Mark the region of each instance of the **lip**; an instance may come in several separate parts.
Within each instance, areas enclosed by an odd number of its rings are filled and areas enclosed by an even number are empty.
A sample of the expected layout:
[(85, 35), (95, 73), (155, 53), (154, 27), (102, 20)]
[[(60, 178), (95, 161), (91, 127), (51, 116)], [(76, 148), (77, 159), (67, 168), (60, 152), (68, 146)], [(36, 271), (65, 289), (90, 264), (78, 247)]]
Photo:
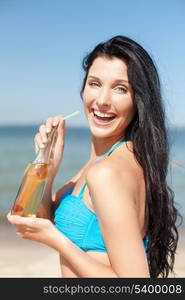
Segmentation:
[(108, 127), (109, 126), (114, 122), (115, 118), (112, 120), (108, 122), (102, 121), (98, 119), (94, 116), (94, 111), (93, 109), (92, 116), (93, 121), (95, 124), (96, 125), (103, 127)]

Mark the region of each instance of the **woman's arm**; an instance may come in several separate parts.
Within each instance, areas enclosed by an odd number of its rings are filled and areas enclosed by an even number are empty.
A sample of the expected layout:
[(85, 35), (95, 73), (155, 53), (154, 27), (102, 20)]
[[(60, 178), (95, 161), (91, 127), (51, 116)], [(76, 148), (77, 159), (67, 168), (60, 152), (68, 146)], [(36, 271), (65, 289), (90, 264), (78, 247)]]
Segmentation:
[(124, 170), (115, 164), (109, 164), (105, 161), (100, 165), (102, 166), (95, 165), (89, 170), (87, 177), (87, 181), (91, 197), (99, 222), (101, 230), (107, 250), (112, 269), (116, 273), (118, 277), (150, 277), (146, 253), (145, 252), (141, 232), (141, 224), (139, 224), (139, 214), (137, 206), (138, 196), (140, 193), (141, 183), (134, 169), (125, 166)]
[(17, 235), (25, 239), (31, 240), (45, 244), (48, 246), (53, 248), (57, 251), (67, 260), (71, 267), (79, 277), (85, 277), (83, 278), (92, 277), (92, 278), (99, 277), (117, 277), (117, 276), (110, 266), (109, 267), (93, 258), (74, 244), (53, 225), (49, 220), (41, 218), (31, 218), (21, 217), (17, 215), (12, 215), (8, 214), (7, 219), (8, 217), (9, 222), (13, 224), (16, 228)]

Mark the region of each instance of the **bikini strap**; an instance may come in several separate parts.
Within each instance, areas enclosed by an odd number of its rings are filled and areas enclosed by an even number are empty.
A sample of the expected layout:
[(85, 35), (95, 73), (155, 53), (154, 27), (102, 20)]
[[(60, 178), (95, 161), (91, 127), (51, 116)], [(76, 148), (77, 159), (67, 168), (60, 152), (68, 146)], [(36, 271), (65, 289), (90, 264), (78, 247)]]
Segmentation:
[(112, 153), (115, 149), (119, 147), (119, 146), (127, 141), (131, 140), (130, 137), (128, 137), (124, 139), (119, 142), (110, 149), (103, 155), (98, 159), (94, 162), (97, 162), (101, 160), (101, 159), (107, 156)]
[(81, 189), (78, 195), (80, 198), (82, 196), (87, 183), (85, 183)]
[[(96, 162), (100, 161), (100, 160), (110, 154), (117, 148), (122, 144), (126, 142), (127, 141), (132, 140), (130, 139), (132, 138), (128, 137), (122, 140), (118, 143), (115, 145), (110, 149), (103, 155), (101, 157), (94, 162)], [(83, 194), (84, 190), (86, 186), (86, 182), (81, 189), (78, 196), (81, 197)]]

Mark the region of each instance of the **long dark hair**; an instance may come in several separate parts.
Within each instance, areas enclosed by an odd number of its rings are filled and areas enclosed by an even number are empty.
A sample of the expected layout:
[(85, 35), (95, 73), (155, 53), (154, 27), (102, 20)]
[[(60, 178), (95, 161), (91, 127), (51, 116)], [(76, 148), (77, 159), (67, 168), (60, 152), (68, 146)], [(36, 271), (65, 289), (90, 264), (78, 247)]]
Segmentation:
[(137, 43), (128, 37), (120, 36), (116, 36), (105, 42), (98, 44), (91, 53), (86, 56), (83, 61), (83, 68), (85, 72), (85, 77), (82, 84), (81, 95), (82, 96), (89, 70), (93, 62), (97, 57), (104, 56), (110, 58), (115, 57), (121, 59), (127, 64), (129, 81), (134, 91), (134, 99), (137, 109), (134, 118), (126, 130), (126, 135), (131, 137), (133, 144), (133, 151), (137, 160), (142, 167), (144, 171), (146, 186), (146, 204), (145, 219), (147, 231), (146, 234), (149, 240), (147, 255), (151, 277), (168, 277), (169, 273), (173, 271), (176, 250), (178, 239), (178, 233), (176, 223), (179, 214), (174, 205), (174, 194), (167, 184), (167, 175), (169, 159), (169, 148), (164, 108), (161, 95), (161, 90), (159, 76), (153, 61), (147, 52)]

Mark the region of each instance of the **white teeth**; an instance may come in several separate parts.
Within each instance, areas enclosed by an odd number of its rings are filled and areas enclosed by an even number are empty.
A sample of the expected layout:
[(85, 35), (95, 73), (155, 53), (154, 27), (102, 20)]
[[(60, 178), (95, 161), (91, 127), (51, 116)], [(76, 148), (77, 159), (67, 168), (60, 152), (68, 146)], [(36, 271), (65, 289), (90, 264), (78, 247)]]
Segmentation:
[(110, 115), (102, 113), (101, 113), (98, 111), (94, 111), (94, 114), (101, 117), (112, 117), (116, 115)]

